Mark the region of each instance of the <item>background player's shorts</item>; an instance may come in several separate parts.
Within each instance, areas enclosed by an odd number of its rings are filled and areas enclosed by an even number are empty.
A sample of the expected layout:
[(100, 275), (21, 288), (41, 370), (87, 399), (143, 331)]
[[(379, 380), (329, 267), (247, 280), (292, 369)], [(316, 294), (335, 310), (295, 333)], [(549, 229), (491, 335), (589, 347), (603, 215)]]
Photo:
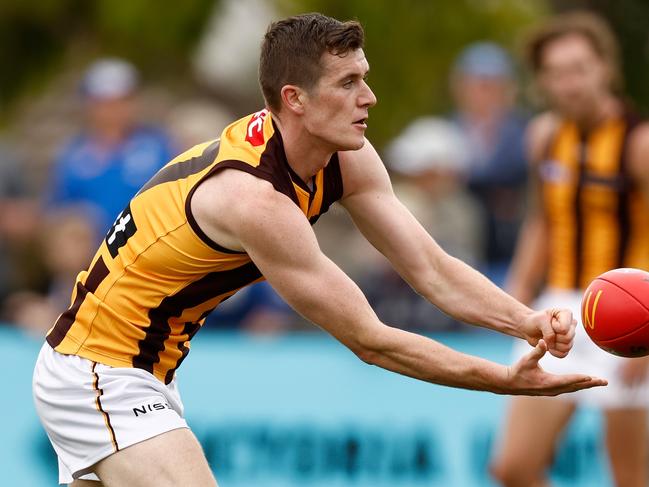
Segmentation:
[[(553, 356), (548, 353), (541, 359), (540, 364), (544, 370), (557, 374), (582, 373), (606, 379), (609, 383), (607, 387), (598, 387), (567, 394), (558, 395), (557, 399), (565, 400), (600, 408), (611, 409), (649, 407), (649, 380), (645, 381), (632, 387), (626, 386), (619, 378), (619, 368), (627, 360), (635, 360), (618, 357), (608, 353), (601, 349), (590, 340), (580, 320), (581, 316), (581, 301), (582, 293), (573, 291), (546, 291), (534, 304), (534, 309), (563, 308), (570, 309), (578, 322), (573, 347), (567, 357), (560, 359)], [(524, 340), (516, 340), (513, 350), (514, 359), (517, 360), (530, 351), (531, 347)]]
[(70, 483), (75, 479), (99, 480), (95, 475), (87, 470), (97, 462), (117, 451), (165, 432), (187, 426), (175, 379), (167, 386), (146, 371), (134, 368), (115, 368), (72, 355), (63, 355), (53, 350), (46, 342), (40, 351), (33, 377), (33, 390), (36, 410), (58, 456), (60, 483)]

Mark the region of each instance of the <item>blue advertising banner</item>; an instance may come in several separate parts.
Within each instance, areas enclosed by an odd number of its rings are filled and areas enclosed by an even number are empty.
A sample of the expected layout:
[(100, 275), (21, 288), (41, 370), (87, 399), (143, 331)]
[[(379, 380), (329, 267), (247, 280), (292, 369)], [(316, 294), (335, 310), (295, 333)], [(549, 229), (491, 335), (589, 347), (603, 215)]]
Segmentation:
[[(507, 397), (436, 386), (403, 377), (364, 364), (334, 340), (317, 333), (264, 338), (203, 332), (194, 341), (191, 353), (179, 372), (179, 383), (188, 422), (199, 439), (222, 487), (338, 487), (373, 487), (390, 486), (413, 487), (493, 486), (486, 469), (507, 404)], [(38, 486), (57, 485), (56, 459), (36, 417), (31, 398), (31, 372), (41, 343), (7, 326), (0, 327), (0, 352), (7, 362), (4, 375), (6, 397), (0, 402), (1, 429), (0, 462), (5, 479), (15, 486)], [(599, 415), (592, 411), (580, 411), (573, 422), (560, 448), (551, 475), (556, 486), (591, 487), (611, 485), (603, 450)], [(507, 364), (511, 341), (494, 333), (437, 335), (433, 337), (454, 348)]]

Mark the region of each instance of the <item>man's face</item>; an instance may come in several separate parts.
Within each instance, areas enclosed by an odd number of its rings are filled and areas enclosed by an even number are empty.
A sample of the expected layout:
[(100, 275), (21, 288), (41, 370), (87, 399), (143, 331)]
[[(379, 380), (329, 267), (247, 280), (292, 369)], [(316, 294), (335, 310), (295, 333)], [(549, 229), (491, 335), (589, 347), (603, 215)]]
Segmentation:
[(124, 96), (124, 97), (105, 99), (89, 99), (85, 102), (90, 122), (95, 130), (101, 133), (122, 133), (127, 131), (133, 122), (135, 109), (135, 102), (133, 96)]
[(541, 67), (538, 78), (540, 87), (548, 99), (551, 106), (565, 116), (579, 120), (586, 118), (593, 112), (593, 107), (609, 92), (610, 78), (610, 71), (605, 63), (594, 50), (589, 41), (579, 34), (570, 34), (551, 41), (544, 47), (541, 56)]
[(513, 103), (515, 94), (515, 88), (511, 80), (505, 76), (480, 76), (468, 74), (459, 74), (453, 79), (452, 88), (456, 103), (461, 111), (471, 115), (475, 115), (481, 117), (487, 117), (497, 115), (509, 109)]
[(321, 59), (323, 70), (322, 75), (314, 87), (304, 92), (303, 104), (304, 108), (303, 122), (306, 130), (334, 151), (360, 149), (364, 143), (364, 134), (367, 127), (368, 109), (376, 103), (376, 98), (365, 80), (370, 67), (361, 48), (350, 52), (341, 57), (326, 52)]

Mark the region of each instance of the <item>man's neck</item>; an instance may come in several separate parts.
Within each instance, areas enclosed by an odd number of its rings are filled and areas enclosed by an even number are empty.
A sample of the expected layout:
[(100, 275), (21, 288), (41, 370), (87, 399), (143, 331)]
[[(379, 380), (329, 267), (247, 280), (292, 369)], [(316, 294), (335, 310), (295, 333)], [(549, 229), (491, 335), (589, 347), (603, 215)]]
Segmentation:
[(335, 151), (331, 147), (327, 147), (318, 139), (309, 134), (301, 127), (296, 124), (286, 123), (282, 123), (279, 117), (273, 114), (273, 118), (281, 135), (288, 164), (304, 183), (308, 183), (314, 175), (318, 173), (328, 163)]
[(582, 132), (586, 133), (592, 130), (606, 120), (619, 115), (622, 111), (622, 103), (612, 94), (607, 96), (599, 103), (592, 104), (592, 110), (580, 119), (574, 121)]

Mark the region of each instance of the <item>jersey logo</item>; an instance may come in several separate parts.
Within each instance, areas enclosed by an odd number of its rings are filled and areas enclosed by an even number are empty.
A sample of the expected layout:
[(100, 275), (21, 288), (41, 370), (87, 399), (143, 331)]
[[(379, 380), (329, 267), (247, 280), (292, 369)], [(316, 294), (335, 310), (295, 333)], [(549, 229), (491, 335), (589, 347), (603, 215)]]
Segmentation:
[(565, 183), (570, 181), (574, 177), (569, 169), (561, 164), (561, 162), (554, 160), (547, 160), (542, 163), (539, 168), (539, 175), (542, 180), (549, 183)]
[(263, 129), (263, 125), (267, 116), (269, 115), (269, 111), (266, 108), (252, 115), (247, 127), (245, 140), (249, 142), (253, 146), (259, 146), (265, 144)]
[(137, 229), (131, 212), (130, 204), (118, 216), (106, 237), (106, 243), (110, 253), (113, 258), (117, 256), (119, 248), (125, 245), (129, 238), (136, 233)]

